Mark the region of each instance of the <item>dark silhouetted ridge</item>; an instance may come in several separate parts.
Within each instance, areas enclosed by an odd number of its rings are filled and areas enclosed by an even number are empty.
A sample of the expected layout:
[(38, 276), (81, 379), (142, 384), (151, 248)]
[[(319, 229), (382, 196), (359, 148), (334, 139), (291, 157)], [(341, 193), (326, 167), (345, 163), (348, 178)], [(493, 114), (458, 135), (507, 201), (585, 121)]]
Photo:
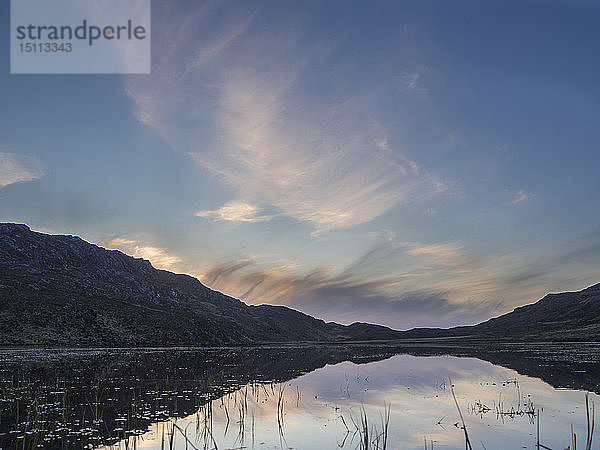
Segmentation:
[(146, 260), (133, 258), (119, 251), (105, 249), (87, 242), (76, 236), (50, 235), (31, 231), (27, 226), (18, 224), (0, 224), (0, 338), (4, 345), (45, 345), (124, 346), (248, 344), (272, 342), (313, 341), (323, 342), (396, 338), (400, 334), (388, 328), (364, 324), (348, 326), (328, 323), (286, 307), (267, 305), (251, 306), (207, 287), (193, 277), (156, 269)]
[(535, 303), (516, 308), (511, 312), (489, 320), (474, 326), (456, 327), (448, 330), (430, 329), (417, 329), (406, 332), (405, 336), (413, 338), (452, 337), (463, 337), (467, 336), (499, 339), (518, 340), (582, 341), (598, 341), (600, 337), (600, 283), (579, 291), (549, 294)]
[(294, 342), (341, 342), (408, 339), (481, 339), (579, 341), (597, 340), (600, 335), (600, 283), (581, 291), (547, 295), (536, 303), (517, 308), (512, 312), (476, 325), (447, 329), (415, 329), (403, 332), (381, 326), (358, 322), (347, 326), (321, 320), (287, 307), (268, 305), (253, 306), (209, 288), (193, 277), (156, 269), (146, 260), (131, 257), (119, 251), (104, 249), (75, 236), (45, 234), (32, 231), (24, 224), (0, 223), (0, 342), (5, 345), (166, 346), (182, 345), (189, 346), (235, 344), (243, 345)]

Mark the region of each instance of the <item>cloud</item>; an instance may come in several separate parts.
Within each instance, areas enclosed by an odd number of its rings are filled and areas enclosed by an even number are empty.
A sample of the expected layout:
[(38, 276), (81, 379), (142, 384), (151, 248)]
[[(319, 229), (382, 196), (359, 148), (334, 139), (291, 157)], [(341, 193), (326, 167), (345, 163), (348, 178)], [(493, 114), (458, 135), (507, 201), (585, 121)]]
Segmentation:
[(206, 218), (211, 218), (217, 220), (236, 222), (259, 222), (271, 220), (275, 215), (262, 214), (262, 209), (254, 205), (240, 201), (231, 201), (216, 210), (202, 210), (197, 212), (195, 216)]
[(444, 244), (422, 245), (414, 243), (406, 243), (406, 254), (413, 257), (419, 257), (443, 266), (452, 267), (457, 267), (464, 264), (464, 258), (457, 246), (450, 244)]
[[(251, 258), (206, 265), (202, 270), (188, 270), (194, 266), (163, 248), (147, 245), (143, 241), (118, 237), (101, 241), (101, 245), (123, 251), (128, 254), (150, 260), (155, 267), (189, 273), (207, 285), (252, 304), (283, 304), (320, 318), (346, 323), (365, 321), (383, 324), (399, 329), (427, 326), (445, 327), (475, 323), (506, 312), (517, 306), (538, 300), (550, 290), (580, 289), (597, 282), (598, 271), (559, 273), (559, 269), (567, 259), (579, 258), (582, 246), (534, 266), (523, 252), (516, 252), (482, 258), (470, 255), (459, 242), (446, 242), (426, 244), (415, 242), (398, 242), (394, 233), (382, 233), (372, 236), (381, 240), (381, 244), (374, 247), (344, 267), (322, 266), (307, 271), (296, 262)], [(597, 252), (599, 234), (595, 232), (585, 237), (594, 250), (593, 254), (587, 255), (591, 261)]]
[(322, 268), (303, 274), (297, 272), (298, 268), (293, 265), (281, 265), (277, 267), (265, 267), (253, 260), (229, 262), (213, 266), (199, 274), (199, 278), (210, 286), (231, 294), (253, 304), (284, 304), (315, 316), (344, 323), (367, 321), (404, 329), (420, 326), (447, 326), (478, 322), (490, 317), (496, 305), (481, 301), (466, 304), (450, 301), (443, 293), (425, 289), (405, 293), (399, 296), (389, 292), (389, 288), (413, 279), (418, 280), (422, 274), (414, 273), (404, 273), (393, 276), (365, 279), (364, 275), (372, 269), (373, 260), (381, 257), (379, 250), (373, 250), (340, 273), (336, 273), (332, 268)]
[(512, 204), (518, 204), (522, 202), (532, 198), (535, 197), (535, 193), (527, 193), (523, 190), (521, 188), (516, 194), (513, 200), (512, 199)]
[(410, 92), (425, 93), (427, 92), (427, 89), (423, 87), (419, 84), (419, 80), (421, 76), (421, 74), (417, 72), (413, 73), (407, 74), (401, 77), (402, 86), (405, 90)]
[(112, 238), (105, 240), (101, 240), (100, 245), (108, 249), (114, 249), (119, 250), (131, 256), (138, 258), (142, 258), (150, 261), (155, 268), (173, 271), (177, 269), (178, 265), (182, 260), (178, 256), (170, 255), (166, 249), (157, 247), (144, 245), (134, 240), (122, 238)]
[[(420, 168), (418, 164), (414, 161), (404, 156), (402, 153), (396, 152), (396, 157), (390, 160), (390, 164), (400, 169), (404, 176), (411, 172), (415, 175), (420, 175)], [(394, 154), (390, 148), (387, 139), (384, 139), (377, 142), (376, 145), (381, 149), (385, 151), (390, 154)]]
[(126, 90), (134, 102), (134, 113), (141, 122), (155, 131), (174, 149), (184, 153), (217, 176), (222, 186), (232, 193), (232, 200), (216, 211), (200, 211), (200, 216), (221, 220), (228, 216), (248, 221), (268, 220), (268, 216), (250, 209), (256, 204), (299, 221), (311, 223), (317, 232), (347, 228), (369, 222), (397, 205), (441, 190), (441, 183), (404, 155), (402, 149), (390, 145), (382, 125), (364, 118), (376, 101), (372, 85), (342, 97), (333, 94), (314, 96), (323, 86), (305, 87), (313, 71), (333, 49), (305, 42), (301, 30), (289, 31), (284, 24), (267, 29), (255, 25), (253, 12), (226, 14), (218, 8), (207, 7), (190, 13), (194, 18), (193, 24), (169, 11), (158, 14), (165, 37), (152, 42), (156, 56), (152, 76), (144, 78), (127, 77)]
[(492, 264), (485, 263), (478, 269), (473, 259), (462, 254), (460, 247), (452, 244), (422, 246), (417, 243), (396, 243), (391, 236), (381, 236), (386, 242), (370, 250), (341, 270), (334, 267), (321, 267), (305, 273), (296, 264), (281, 262), (274, 264), (263, 264), (252, 259), (228, 262), (208, 267), (197, 276), (210, 286), (252, 303), (284, 304), (324, 319), (350, 323), (354, 321), (370, 321), (398, 328), (410, 328), (418, 326), (448, 326), (478, 322), (498, 313), (501, 306), (488, 295), (500, 288), (489, 271)]
[(558, 272), (563, 256), (541, 265), (534, 265), (524, 252), (515, 252), (483, 258), (469, 255), (459, 243), (422, 244), (415, 242), (397, 242), (394, 236), (385, 233), (380, 236), (382, 244), (368, 251), (344, 268), (326, 266), (305, 272), (295, 263), (284, 262), (262, 263), (255, 259), (247, 259), (208, 266), (196, 276), (210, 286), (254, 304), (283, 304), (324, 319), (350, 323), (354, 321), (370, 321), (401, 329), (422, 326), (449, 326), (471, 324), (511, 311), (515, 307), (541, 299), (550, 289), (565, 290), (568, 285), (578, 290), (596, 282), (597, 271), (573, 274)]
[(35, 158), (10, 152), (0, 152), (0, 189), (11, 184), (21, 182), (32, 181), (43, 177), (44, 173), (40, 162)]

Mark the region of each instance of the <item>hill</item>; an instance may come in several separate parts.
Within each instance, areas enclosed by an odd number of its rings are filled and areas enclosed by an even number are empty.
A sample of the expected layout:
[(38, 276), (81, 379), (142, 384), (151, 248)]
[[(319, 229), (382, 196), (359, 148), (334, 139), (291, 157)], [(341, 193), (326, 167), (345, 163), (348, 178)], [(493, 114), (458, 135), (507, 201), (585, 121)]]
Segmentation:
[(483, 339), (491, 338), (496, 339), (528, 341), (538, 340), (561, 341), (597, 341), (600, 335), (600, 283), (580, 291), (548, 294), (537, 302), (516, 308), (511, 312), (473, 326), (457, 327), (445, 330), (439, 329), (413, 329), (404, 334), (404, 338), (445, 338), (458, 337), (462, 338), (471, 337)]
[(562, 341), (596, 341), (600, 335), (600, 283), (581, 291), (547, 295), (536, 303), (520, 307), (509, 313), (476, 325), (442, 329), (424, 328), (398, 332), (387, 327), (358, 322), (347, 326), (321, 320), (284, 306), (264, 305), (250, 305), (207, 287), (193, 277), (156, 269), (148, 261), (131, 257), (117, 250), (108, 250), (87, 242), (76, 236), (52, 235), (31, 231), (25, 224), (0, 224), (0, 345), (105, 346), (174, 346), (241, 345), (294, 342), (340, 342), (386, 340), (406, 341), (423, 340), (463, 341), (467, 339), (525, 341), (543, 340)]
[(253, 306), (208, 288), (193, 277), (156, 269), (146, 260), (133, 258), (115, 250), (108, 250), (89, 243), (76, 236), (50, 235), (31, 231), (27, 226), (18, 224), (0, 224), (0, 341), (5, 345), (156, 346), (189, 345), (253, 344), (271, 342), (316, 341), (323, 342), (352, 340), (391, 339), (398, 337), (398, 332), (385, 327), (365, 324), (346, 326), (322, 321), (287, 307), (267, 305)]

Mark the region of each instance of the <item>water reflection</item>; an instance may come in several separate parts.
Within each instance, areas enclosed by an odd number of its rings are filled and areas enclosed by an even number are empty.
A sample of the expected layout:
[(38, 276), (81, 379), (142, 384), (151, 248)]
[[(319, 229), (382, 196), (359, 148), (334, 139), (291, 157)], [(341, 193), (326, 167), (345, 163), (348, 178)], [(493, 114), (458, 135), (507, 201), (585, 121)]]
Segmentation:
[[(548, 447), (564, 449), (571, 444), (571, 423), (580, 448), (585, 448), (587, 425), (584, 391), (556, 388), (535, 376), (555, 381), (555, 386), (581, 387), (581, 383), (598, 388), (598, 348), (593, 346), (569, 346), (541, 348), (508, 347), (483, 352), (478, 348), (336, 346), (266, 348), (110, 350), (80, 351), (7, 351), (0, 353), (0, 448), (77, 448), (107, 446), (115, 448), (295, 448), (299, 449), (358, 448), (366, 441), (371, 448), (382, 448), (386, 439), (388, 448), (464, 448), (464, 433), (449, 385), (451, 380), (474, 448), (536, 448), (537, 433), (536, 412), (540, 412), (540, 442)], [(590, 399), (600, 405), (596, 394)]]

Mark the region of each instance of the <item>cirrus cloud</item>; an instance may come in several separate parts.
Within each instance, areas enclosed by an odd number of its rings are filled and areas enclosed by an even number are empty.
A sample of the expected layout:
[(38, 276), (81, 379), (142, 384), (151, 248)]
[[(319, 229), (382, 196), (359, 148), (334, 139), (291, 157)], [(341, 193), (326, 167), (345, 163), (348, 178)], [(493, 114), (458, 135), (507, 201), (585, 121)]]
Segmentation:
[(197, 215), (208, 218), (246, 222), (267, 220), (271, 216), (254, 210), (254, 204), (312, 225), (316, 232), (348, 228), (371, 221), (397, 205), (441, 190), (442, 183), (405, 155), (399, 145), (388, 142), (386, 129), (376, 121), (366, 119), (381, 94), (376, 86), (361, 86), (350, 94), (326, 94), (315, 98), (314, 93), (322, 90), (323, 86), (305, 86), (313, 72), (336, 49), (327, 43), (306, 45), (302, 31), (286, 29), (284, 24), (267, 29), (255, 25), (253, 11), (226, 13), (217, 7), (207, 6), (183, 13), (174, 7), (159, 15), (164, 38), (153, 40), (153, 49), (156, 56), (151, 77), (127, 77), (126, 90), (134, 102), (134, 113), (139, 121), (158, 133), (172, 148), (185, 154), (216, 175), (224, 188), (233, 193), (233, 199), (217, 210), (201, 210)]
[(40, 161), (35, 158), (12, 152), (2, 151), (4, 152), (0, 152), (0, 188), (1, 188), (14, 183), (32, 181), (41, 178), (44, 174)]
[(534, 197), (535, 197), (535, 193), (528, 193), (522, 189), (520, 189), (515, 195), (514, 199), (512, 200), (512, 204), (518, 204)]
[(167, 249), (153, 246), (145, 245), (135, 240), (118, 237), (99, 241), (100, 245), (108, 249), (119, 250), (127, 254), (137, 258), (142, 258), (150, 261), (155, 268), (167, 270), (176, 270), (180, 262), (182, 261), (180, 257), (170, 254)]
[(211, 218), (216, 220), (236, 222), (259, 222), (271, 220), (276, 215), (263, 214), (263, 209), (249, 203), (241, 201), (231, 201), (216, 210), (201, 210), (196, 213), (196, 216), (206, 218)]

